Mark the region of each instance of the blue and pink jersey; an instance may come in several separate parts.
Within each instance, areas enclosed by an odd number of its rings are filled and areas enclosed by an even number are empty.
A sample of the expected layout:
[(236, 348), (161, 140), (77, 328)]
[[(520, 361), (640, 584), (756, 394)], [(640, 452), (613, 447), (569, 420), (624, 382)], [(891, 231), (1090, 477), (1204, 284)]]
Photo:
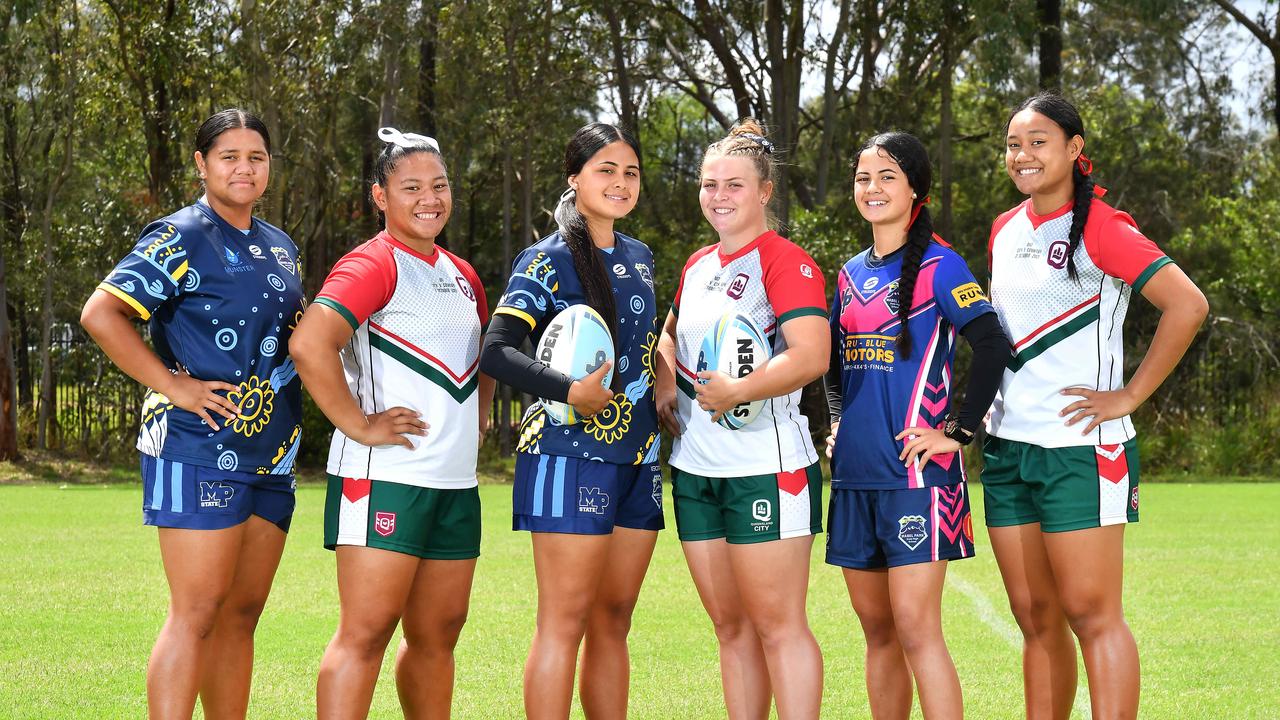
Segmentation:
[(831, 312), (832, 346), (832, 369), (839, 369), (843, 408), (832, 461), (832, 488), (889, 490), (950, 485), (965, 480), (962, 457), (957, 453), (934, 456), (922, 467), (918, 461), (908, 468), (898, 457), (905, 443), (894, 437), (908, 427), (940, 427), (951, 409), (952, 369), (957, 331), (982, 314), (995, 312), (962, 257), (947, 247), (932, 242), (924, 253), (911, 304), (908, 327), (911, 338), (911, 357), (902, 357), (895, 339), (900, 330), (898, 285), (904, 250), (875, 261), (869, 249), (852, 258), (840, 270)]

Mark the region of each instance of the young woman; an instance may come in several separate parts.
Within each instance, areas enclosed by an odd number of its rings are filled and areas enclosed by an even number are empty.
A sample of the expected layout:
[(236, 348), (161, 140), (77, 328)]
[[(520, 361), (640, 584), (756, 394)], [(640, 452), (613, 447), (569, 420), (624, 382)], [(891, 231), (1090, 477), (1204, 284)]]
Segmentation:
[[(833, 463), (827, 562), (842, 567), (851, 600), (866, 637), (866, 684), (874, 719), (906, 719), (911, 712), (913, 676), (925, 718), (961, 718), (963, 713), (960, 685), (942, 633), (941, 596), (948, 561), (974, 555), (972, 529), (961, 447), (970, 443), (997, 390), (1010, 350), (993, 310), (962, 258), (934, 235), (927, 205), (932, 173), (925, 147), (910, 133), (893, 132), (876, 135), (860, 149), (854, 170), (853, 198), (859, 212), (872, 226), (874, 245), (848, 261), (840, 270), (831, 315), (833, 354), (827, 379), (833, 431), (828, 443)], [(957, 330), (970, 342), (975, 354), (963, 405), (953, 402), (952, 373)], [(847, 416), (851, 430), (838, 432)]]
[[(1138, 520), (1138, 459), (1131, 413), (1153, 394), (1179, 361), (1208, 312), (1207, 301), (1191, 280), (1139, 231), (1131, 217), (1098, 200), (1084, 148), (1084, 128), (1078, 111), (1061, 96), (1039, 93), (1016, 107), (1006, 125), (1006, 171), (1027, 200), (995, 219), (990, 239), (992, 303), (1014, 348), (988, 427), (983, 478), (987, 525), (1012, 609), (1024, 636), (1023, 668), (1027, 715), (1032, 718), (1066, 718), (1071, 711), (1077, 680), (1073, 632), (1083, 651), (1095, 718), (1134, 717), (1139, 704), (1138, 651), (1121, 609), (1124, 525)], [(1124, 381), (1122, 325), (1130, 296), (1139, 291), (1163, 314), (1147, 353), (1127, 385)]]
[[(755, 120), (742, 120), (724, 138), (709, 146), (702, 161), (700, 203), (705, 217), (720, 240), (694, 253), (687, 261), (659, 344), (664, 366), (658, 404), (663, 423), (678, 435), (671, 459), (677, 527), (690, 572), (717, 634), (724, 694), (729, 718), (765, 718), (772, 696), (781, 719), (818, 717), (822, 686), (822, 656), (807, 621), (805, 606), (813, 535), (821, 531), (821, 471), (805, 418), (798, 410), (800, 389), (826, 372), (830, 350), (822, 270), (802, 249), (769, 229), (767, 208), (773, 192), (774, 149)], [(773, 358), (745, 377), (731, 378), (715, 371), (693, 374), (704, 335), (726, 313), (748, 315), (773, 342)], [(714, 421), (743, 401), (769, 400), (753, 422), (733, 432)]]
[(301, 321), (290, 346), (306, 388), (335, 428), (329, 455), (324, 544), (336, 552), (341, 613), (339, 626), (322, 659), (316, 693), (319, 718), (363, 717), (367, 714), (387, 643), (399, 622), (404, 635), (396, 659), (397, 692), (406, 718), (449, 716), (454, 678), (453, 651), (466, 618), (480, 540), (480, 506), (476, 474), (476, 454), (485, 429), (494, 383), (477, 371), (481, 332), (488, 313), (483, 286), (468, 263), (434, 243), (450, 216), (453, 200), (444, 162), (435, 140), (383, 127), (378, 136), (386, 142), (375, 163), (372, 197), (385, 219), (385, 230), (339, 259)]
[[(540, 402), (530, 407), (521, 423), (514, 485), (514, 529), (531, 531), (538, 590), (537, 624), (524, 673), (525, 710), (529, 718), (564, 718), (569, 715), (577, 653), (582, 645), (579, 696), (588, 718), (625, 718), (627, 711), (629, 668), (627, 641), (632, 612), (660, 530), (663, 526), (658, 430), (653, 399), (656, 316), (651, 251), (643, 244), (614, 230), (614, 223), (634, 209), (641, 188), (637, 141), (626, 130), (596, 122), (580, 129), (566, 147), (564, 170), (569, 186), (555, 211), (560, 230), (526, 249), (514, 262), (513, 272), (487, 334), (482, 369), (499, 380), (538, 397), (572, 404), (585, 421), (565, 427), (551, 423)], [(536, 345), (550, 320), (560, 311), (577, 303), (593, 306), (610, 326), (617, 358), (612, 388), (601, 387), (609, 363), (576, 382), (517, 350), (527, 337)]]
[[(206, 192), (197, 202), (146, 226), (132, 252), (121, 260), (85, 304), (80, 322), (113, 362), (147, 389), (137, 447), (141, 454), (144, 524), (157, 526), (160, 550), (171, 595), (168, 616), (153, 648), (147, 670), (148, 706), (152, 718), (190, 718), (198, 692), (206, 718), (243, 718), (247, 710), (253, 659), (253, 634), (276, 572), (294, 508), (293, 464), (300, 437), (300, 387), (286, 347), (304, 303), (296, 247), (284, 232), (252, 216), (253, 207), (268, 185), (271, 137), (259, 117), (231, 108), (208, 117), (197, 132), (194, 161)], [(155, 350), (147, 346), (131, 322), (136, 318), (148, 321)]]

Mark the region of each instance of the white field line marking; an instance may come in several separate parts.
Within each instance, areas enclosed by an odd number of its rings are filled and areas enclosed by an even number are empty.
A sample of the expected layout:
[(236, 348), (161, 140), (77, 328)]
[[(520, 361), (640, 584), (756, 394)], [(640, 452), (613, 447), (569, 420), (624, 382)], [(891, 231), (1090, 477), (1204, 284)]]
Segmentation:
[[(997, 612), (990, 600), (979, 588), (957, 573), (949, 573), (946, 583), (960, 591), (973, 605), (980, 620), (998, 636), (1020, 652), (1023, 646), (1021, 633), (1014, 622), (1009, 619), (1005, 614)], [(1073, 708), (1073, 715), (1084, 720), (1091, 720), (1090, 701), (1086, 685), (1078, 683)]]

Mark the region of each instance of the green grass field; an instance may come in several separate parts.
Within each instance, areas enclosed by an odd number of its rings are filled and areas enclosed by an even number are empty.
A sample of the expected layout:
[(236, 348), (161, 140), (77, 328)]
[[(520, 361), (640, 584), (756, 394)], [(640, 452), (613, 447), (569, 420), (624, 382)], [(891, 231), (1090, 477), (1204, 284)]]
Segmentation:
[[(58, 486), (0, 486), (0, 718), (108, 718), (145, 716), (144, 665), (164, 613), (166, 595), (154, 530), (141, 526), (139, 486)], [(1144, 484), (1144, 521), (1128, 531), (1127, 609), (1142, 654), (1144, 718), (1264, 718), (1280, 711), (1280, 484), (1266, 485)], [(485, 533), (469, 621), (459, 647), (455, 710), (459, 718), (516, 718), (521, 716), (521, 669), (532, 628), (535, 598), (529, 536), (509, 531), (510, 487), (486, 484), (481, 489), (485, 510)], [(300, 718), (312, 715), (317, 663), (338, 619), (333, 555), (320, 548), (323, 490), (304, 485), (280, 573), (258, 631), (257, 660), (251, 718)], [(632, 718), (723, 718), (712, 629), (696, 598), (673, 529), (663, 533), (637, 609), (632, 637)], [(1013, 718), (1021, 716), (1019, 643), (981, 523), (977, 521), (979, 557), (952, 565), (944, 599), (947, 636), (960, 674), (970, 718)], [(862, 641), (838, 571), (821, 563), (821, 542), (816, 543), (808, 611), (826, 659), (824, 715), (831, 718), (869, 717), (862, 677)], [(399, 717), (389, 659), (377, 688), (372, 717)], [(975, 511), (981, 508), (980, 487), (974, 487)]]

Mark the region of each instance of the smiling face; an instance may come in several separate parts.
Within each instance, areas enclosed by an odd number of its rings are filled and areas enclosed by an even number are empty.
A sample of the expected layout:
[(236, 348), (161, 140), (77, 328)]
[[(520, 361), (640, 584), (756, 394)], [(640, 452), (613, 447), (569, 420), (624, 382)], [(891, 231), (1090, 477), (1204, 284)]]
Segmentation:
[(372, 191), (373, 201), (386, 216), (386, 229), (393, 237), (408, 244), (433, 242), (443, 229), (451, 214), (452, 204), (451, 190), (442, 159), (438, 154), (427, 152), (415, 152), (402, 158), (387, 178), (386, 185), (374, 184)]
[(1072, 166), (1083, 150), (1084, 140), (1078, 135), (1067, 137), (1061, 126), (1045, 115), (1029, 108), (1016, 113), (1010, 121), (1006, 141), (1005, 168), (1020, 193), (1037, 196), (1070, 196), (1073, 186)]
[(766, 207), (773, 190), (773, 182), (761, 182), (759, 172), (753, 159), (743, 156), (720, 155), (703, 162), (700, 195), (700, 204), (705, 218), (722, 238), (746, 234), (759, 234), (759, 229), (766, 226)]
[(860, 154), (854, 173), (853, 196), (857, 209), (866, 220), (874, 225), (885, 224), (905, 223), (913, 207), (914, 192), (901, 167), (885, 149), (871, 146)]
[(245, 128), (232, 128), (217, 136), (207, 154), (197, 151), (194, 155), (195, 162), (205, 184), (207, 195), (216, 204), (232, 207), (251, 206), (264, 192), (269, 179), (270, 159), (263, 137), (256, 131)]
[(576, 208), (585, 218), (612, 221), (624, 217), (635, 207), (640, 191), (640, 170), (638, 157), (630, 145), (620, 140), (608, 144), (597, 152), (586, 162), (578, 173), (568, 177), (569, 184), (576, 190)]

